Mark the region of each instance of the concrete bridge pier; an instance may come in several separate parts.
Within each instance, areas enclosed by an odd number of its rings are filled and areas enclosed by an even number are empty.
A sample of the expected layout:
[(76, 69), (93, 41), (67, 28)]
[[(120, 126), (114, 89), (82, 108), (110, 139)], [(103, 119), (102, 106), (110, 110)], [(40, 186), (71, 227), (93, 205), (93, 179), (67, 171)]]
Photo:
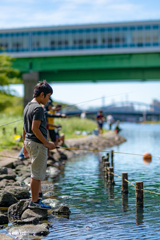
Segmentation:
[(33, 91), (35, 86), (39, 80), (39, 72), (33, 72), (29, 73), (24, 73), (22, 76), (22, 77), (24, 84), (24, 107), (26, 106), (28, 102), (32, 100), (33, 96)]

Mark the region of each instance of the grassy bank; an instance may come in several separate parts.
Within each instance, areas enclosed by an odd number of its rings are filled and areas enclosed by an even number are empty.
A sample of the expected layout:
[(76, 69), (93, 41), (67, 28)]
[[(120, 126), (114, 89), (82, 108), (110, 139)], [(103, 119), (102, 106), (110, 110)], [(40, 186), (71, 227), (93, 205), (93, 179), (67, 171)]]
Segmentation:
[[(8, 123), (13, 122), (13, 123), (0, 127), (0, 150), (6, 149), (10, 149), (14, 146), (22, 146), (22, 143), (20, 142), (16, 142), (14, 138), (14, 128), (16, 127), (18, 136), (19, 135), (22, 135), (22, 132), (23, 120), (22, 120), (15, 122), (14, 121), (24, 118), (23, 117), (22, 115), (9, 116), (4, 114), (0, 114), (0, 125), (2, 125)], [(97, 126), (96, 122), (88, 119), (73, 118), (69, 118), (65, 119), (55, 119), (55, 123), (57, 124), (61, 124), (62, 125), (62, 129), (59, 133), (63, 132), (65, 135), (66, 139), (71, 138), (78, 138), (83, 136), (81, 135), (75, 135), (74, 132), (77, 131), (86, 131), (93, 132), (91, 131), (98, 127)], [(3, 134), (3, 128), (5, 128), (5, 134)]]

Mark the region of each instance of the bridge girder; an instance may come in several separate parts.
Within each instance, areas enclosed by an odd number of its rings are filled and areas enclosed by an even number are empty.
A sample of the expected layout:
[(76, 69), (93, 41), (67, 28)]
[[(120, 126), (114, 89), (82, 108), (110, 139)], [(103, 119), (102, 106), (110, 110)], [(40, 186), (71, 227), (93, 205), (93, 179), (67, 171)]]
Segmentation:
[(159, 52), (155, 53), (140, 53), (122, 54), (94, 55), (72, 56), (64, 56), (44, 57), (22, 58), (17, 58), (12, 67), (19, 69), (21, 73), (38, 72), (39, 74), (39, 80), (45, 79), (49, 82), (72, 82), (77, 81), (81, 82), (92, 81), (113, 81), (134, 80), (143, 81), (147, 80), (160, 79), (160, 53)]

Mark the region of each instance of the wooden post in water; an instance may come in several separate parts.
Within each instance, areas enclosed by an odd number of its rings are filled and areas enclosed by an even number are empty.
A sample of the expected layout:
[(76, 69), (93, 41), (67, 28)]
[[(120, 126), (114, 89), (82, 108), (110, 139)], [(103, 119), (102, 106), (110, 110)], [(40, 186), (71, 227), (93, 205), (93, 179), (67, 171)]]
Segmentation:
[(14, 134), (17, 134), (17, 129), (18, 128), (14, 127)]
[(126, 194), (122, 193), (122, 208), (124, 212), (126, 212), (128, 208), (128, 194)]
[(104, 171), (105, 162), (105, 158), (106, 157), (102, 156), (102, 160), (101, 165), (102, 170)]
[(102, 161), (102, 167), (104, 165), (104, 161), (105, 157), (103, 156), (102, 155), (102, 159), (101, 163)]
[(104, 170), (105, 172), (105, 179), (108, 179), (108, 173), (110, 165), (110, 163), (109, 162), (105, 162)]
[(114, 167), (114, 152), (115, 151), (111, 150), (111, 167)]
[(143, 182), (141, 181), (137, 181), (135, 186), (136, 196), (136, 205), (139, 207), (143, 207), (143, 189), (142, 191), (143, 187)]
[(114, 184), (114, 178), (113, 171), (113, 167), (109, 167), (108, 170), (108, 184)]
[(6, 132), (5, 129), (5, 128), (6, 127), (2, 128), (2, 132), (4, 136)]
[(122, 173), (122, 193), (128, 194), (128, 183), (129, 182), (125, 181), (125, 179), (128, 180), (128, 173)]
[(109, 152), (108, 154), (107, 152), (106, 157), (108, 160), (109, 163)]
[(109, 162), (108, 161), (108, 158), (105, 158), (103, 155), (102, 160), (102, 167), (105, 168), (105, 163)]

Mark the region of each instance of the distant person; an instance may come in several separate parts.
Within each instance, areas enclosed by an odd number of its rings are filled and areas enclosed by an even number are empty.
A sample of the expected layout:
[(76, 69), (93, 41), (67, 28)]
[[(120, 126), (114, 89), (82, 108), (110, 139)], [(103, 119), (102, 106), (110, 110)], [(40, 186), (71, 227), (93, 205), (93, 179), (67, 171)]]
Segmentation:
[(80, 116), (81, 118), (82, 119), (86, 118), (86, 113), (87, 112), (83, 111)]
[(118, 133), (122, 130), (121, 129), (119, 126), (120, 121), (118, 120), (116, 121), (115, 130), (114, 129), (115, 133), (119, 134)]
[(103, 124), (105, 119), (103, 113), (103, 112), (101, 109), (97, 114), (95, 119), (96, 119), (98, 126), (99, 135), (100, 134), (104, 133), (103, 132)]
[[(61, 146), (65, 146), (65, 137), (63, 133), (59, 135), (59, 132), (58, 132), (62, 126), (60, 125), (58, 125), (54, 124), (54, 117), (49, 117), (47, 119), (47, 123), (49, 134), (50, 139), (51, 137), (52, 143), (53, 141), (56, 147), (58, 144), (58, 142)], [(56, 106), (53, 106), (52, 102), (50, 99), (45, 106), (45, 107), (49, 114), (54, 114), (55, 116), (55, 117), (64, 118), (68, 117), (64, 114), (57, 114), (59, 113), (56, 113), (60, 111), (62, 107), (61, 104), (56, 104)]]
[(109, 126), (109, 130), (113, 129), (112, 128), (112, 124), (114, 123), (114, 119), (112, 115), (110, 113), (107, 117), (107, 122)]

